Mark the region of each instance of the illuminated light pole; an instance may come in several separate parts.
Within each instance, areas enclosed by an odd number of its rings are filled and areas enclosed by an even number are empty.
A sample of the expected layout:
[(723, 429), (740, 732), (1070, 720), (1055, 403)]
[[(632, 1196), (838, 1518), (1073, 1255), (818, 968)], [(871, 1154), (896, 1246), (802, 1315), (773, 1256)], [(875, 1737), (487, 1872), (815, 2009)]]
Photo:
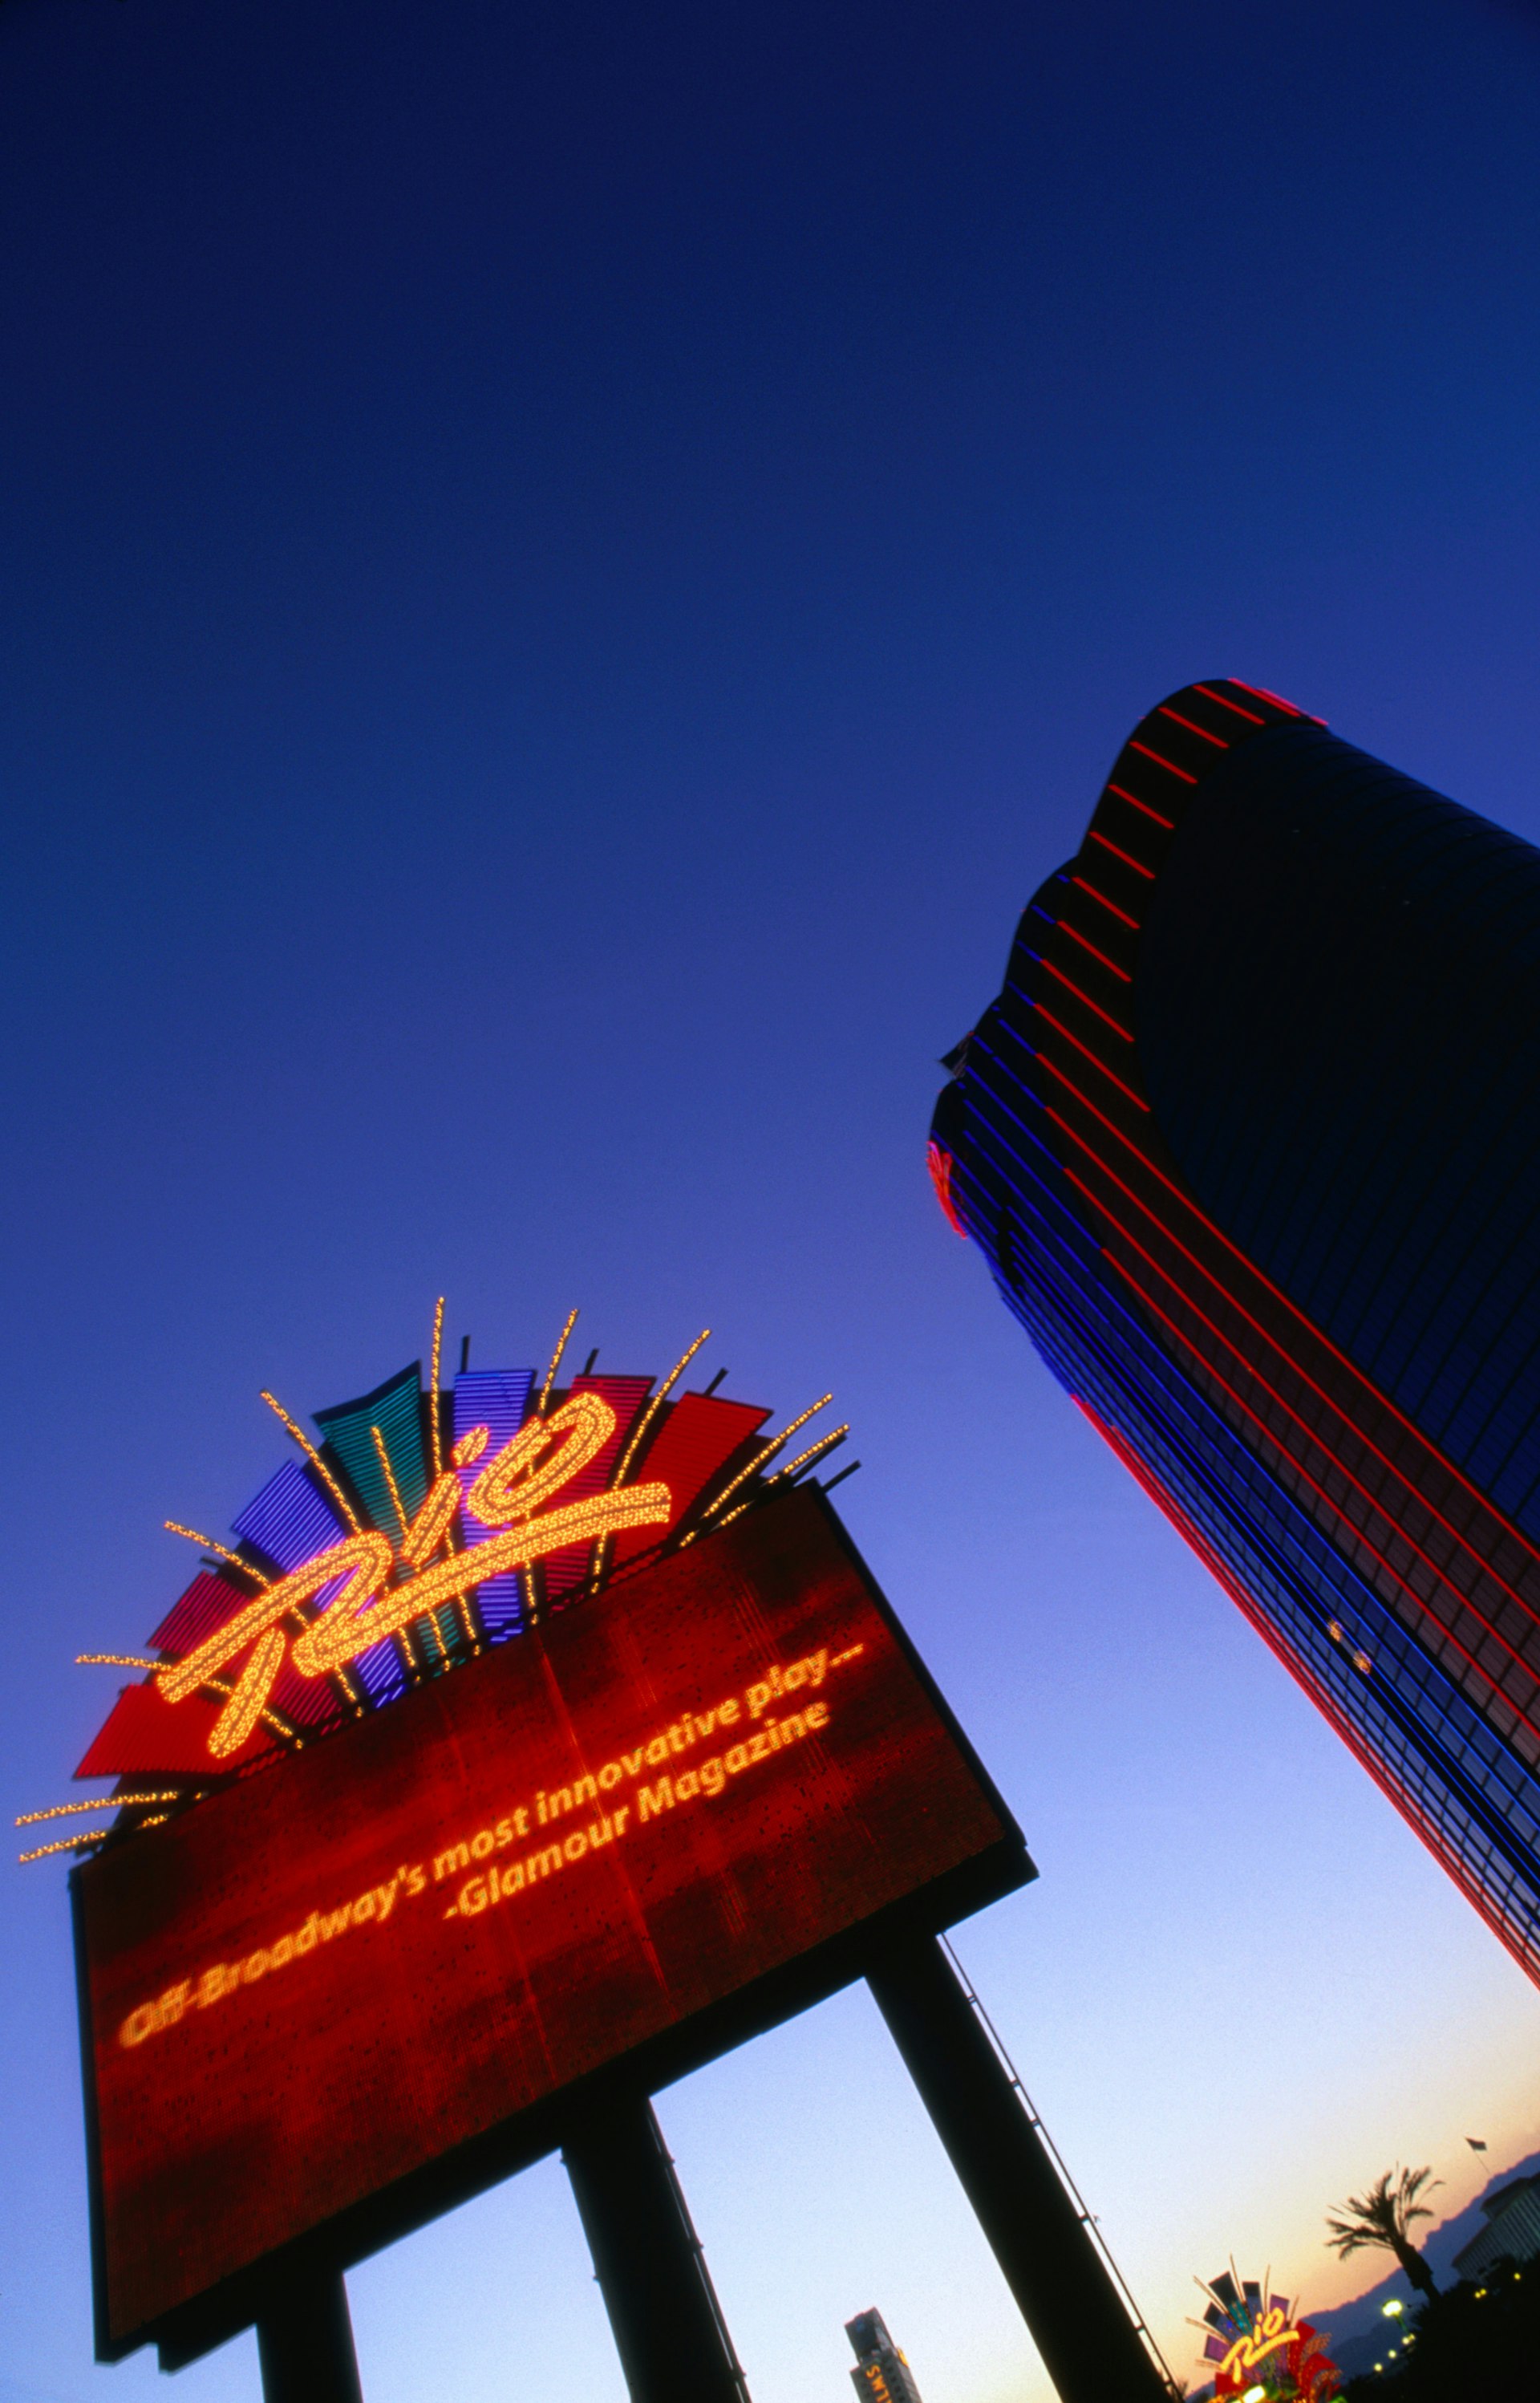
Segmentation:
[(1382, 2313), (1392, 2324), (1393, 2330), (1397, 2339), (1397, 2344), (1392, 2347), (1393, 2357), (1399, 2349), (1402, 2354), (1413, 2340), (1412, 2332), (1405, 2328), (1402, 2324), (1406, 2313), (1406, 2304), (1399, 2299), (1393, 2299), (1382, 2305)]

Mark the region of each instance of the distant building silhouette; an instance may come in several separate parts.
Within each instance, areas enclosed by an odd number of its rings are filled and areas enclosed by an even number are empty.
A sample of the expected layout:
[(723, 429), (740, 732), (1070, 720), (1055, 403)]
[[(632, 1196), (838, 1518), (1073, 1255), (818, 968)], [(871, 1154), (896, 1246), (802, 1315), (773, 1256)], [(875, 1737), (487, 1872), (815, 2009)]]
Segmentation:
[(1483, 2276), (1505, 2257), (1525, 2262), (1540, 2254), (1540, 2176), (1526, 2176), (1513, 2181), (1481, 2200), (1480, 2207), (1488, 2224), (1453, 2259), (1458, 2278), (1471, 2282)]
[(1120, 753), (1076, 857), (1045, 883), (1022, 916), (1002, 991), (955, 1053), (935, 1118), (930, 1161), (944, 1209), (986, 1255), (1002, 1294), (1058, 1377), (1533, 1977), (1540, 1967), (1540, 852), (1341, 741), (1294, 707), (1233, 680), (1188, 687), (1143, 720)]
[(920, 2392), (903, 2354), (895, 2346), (880, 2313), (874, 2309), (859, 2313), (845, 2327), (858, 2361), (851, 2374), (857, 2395), (867, 2403), (922, 2403)]

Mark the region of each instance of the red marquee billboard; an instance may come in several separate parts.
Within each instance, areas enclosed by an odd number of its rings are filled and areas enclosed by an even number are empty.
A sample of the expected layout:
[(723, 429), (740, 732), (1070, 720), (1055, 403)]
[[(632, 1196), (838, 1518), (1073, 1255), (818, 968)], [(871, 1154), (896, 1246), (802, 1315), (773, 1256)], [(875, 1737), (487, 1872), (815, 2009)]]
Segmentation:
[(1033, 1874), (1019, 1835), (818, 1489), (790, 1484), (728, 1523), (399, 1696), (102, 1851), (74, 1873), (95, 2220), (99, 2352), (114, 2358), (151, 2337), (184, 2359), (254, 2316), (262, 2282), (298, 2250), (340, 2266), (559, 2143), (562, 2102), (580, 2081), (624, 2074), (652, 2087), (861, 1973), (865, 1947), (899, 1915), (939, 1927)]

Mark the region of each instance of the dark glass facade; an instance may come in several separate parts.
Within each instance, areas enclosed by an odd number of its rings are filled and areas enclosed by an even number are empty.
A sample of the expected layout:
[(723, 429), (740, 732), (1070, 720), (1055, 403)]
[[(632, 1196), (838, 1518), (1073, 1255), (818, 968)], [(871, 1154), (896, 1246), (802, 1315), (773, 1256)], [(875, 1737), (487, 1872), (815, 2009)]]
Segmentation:
[(944, 1207), (987, 1256), (1003, 1297), (1069, 1393), (1176, 1525), (1527, 1970), (1540, 1983), (1540, 852), (1346, 743), (1289, 704), (1230, 679), (1188, 687), (1148, 715), (1123, 747), (1075, 860), (1046, 882), (1021, 917), (1002, 992), (958, 1050), (936, 1113), (930, 1160)]

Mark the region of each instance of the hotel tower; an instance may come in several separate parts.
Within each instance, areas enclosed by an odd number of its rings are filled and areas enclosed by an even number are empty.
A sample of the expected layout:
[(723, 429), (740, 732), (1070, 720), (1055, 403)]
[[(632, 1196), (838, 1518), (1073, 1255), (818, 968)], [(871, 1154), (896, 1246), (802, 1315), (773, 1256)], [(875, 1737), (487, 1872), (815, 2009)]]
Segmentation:
[(1144, 717), (1120, 752), (1075, 857), (1043, 884), (1021, 917), (1001, 992), (954, 1052), (935, 1116), (930, 1165), (948, 1217), (983, 1251), (1003, 1297), (1078, 1407), (1170, 1519), (1532, 1977), (1540, 1982), (1540, 851), (1338, 738), (1317, 718), (1235, 679), (1188, 686)]

